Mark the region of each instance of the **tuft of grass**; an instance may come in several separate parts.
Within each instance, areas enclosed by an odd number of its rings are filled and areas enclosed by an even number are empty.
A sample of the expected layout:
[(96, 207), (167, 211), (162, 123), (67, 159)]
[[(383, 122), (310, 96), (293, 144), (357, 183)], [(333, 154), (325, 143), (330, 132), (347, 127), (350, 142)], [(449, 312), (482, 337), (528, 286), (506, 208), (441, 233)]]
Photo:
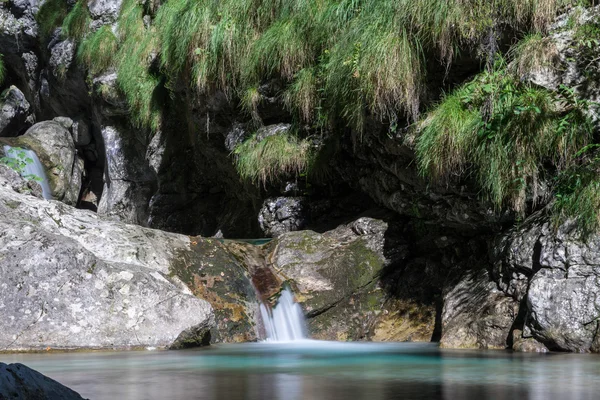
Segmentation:
[(546, 165), (561, 171), (573, 165), (577, 152), (592, 141), (593, 128), (587, 116), (588, 104), (578, 101), (571, 91), (564, 87), (559, 93), (529, 86), (510, 73), (502, 59), (493, 71), (485, 72), (443, 99), (421, 124), (416, 149), (419, 167), (422, 173), (440, 181), (467, 175), (474, 177), (479, 184), (485, 197), (498, 209), (507, 205), (522, 215), (526, 210), (528, 196), (532, 198), (534, 205), (538, 198), (539, 182), (546, 172)]
[(46, 0), (41, 6), (35, 17), (39, 27), (40, 34), (43, 40), (47, 40), (52, 34), (54, 30), (62, 24), (68, 13), (68, 8), (67, 1), (63, 0)]
[(84, 64), (92, 75), (97, 75), (112, 65), (118, 49), (118, 41), (116, 37), (113, 33), (110, 26), (106, 25), (100, 28), (96, 31), (87, 35), (79, 45), (77, 53), (77, 58), (80, 63)]
[(272, 182), (282, 177), (297, 176), (308, 170), (312, 157), (312, 149), (309, 141), (300, 139), (295, 135), (286, 131), (258, 140), (256, 134), (237, 146), (234, 152), (236, 167), (241, 177), (255, 183), (264, 185), (268, 182)]
[(249, 87), (241, 97), (241, 105), (243, 110), (251, 116), (253, 121), (255, 125), (260, 126), (262, 125), (262, 120), (258, 112), (258, 107), (262, 99), (261, 95), (256, 87)]
[(91, 17), (87, 5), (87, 0), (79, 0), (68, 13), (64, 19), (62, 25), (62, 34), (66, 37), (77, 40), (79, 40), (85, 36), (89, 29), (89, 25), (91, 21)]
[(148, 128), (154, 131), (160, 129), (161, 119), (161, 113), (159, 97), (159, 92), (162, 81), (159, 75), (150, 69), (157, 46), (155, 32), (151, 28), (146, 28), (143, 21), (144, 12), (141, 4), (134, 0), (125, 0), (122, 5), (118, 28), (120, 36), (123, 40), (116, 55), (117, 82), (128, 101), (131, 111), (133, 124), (139, 127)]
[(202, 93), (221, 90), (228, 94), (243, 93), (265, 81), (274, 78), (281, 79), (288, 89), (284, 95), (287, 107), (305, 121), (322, 114), (339, 119), (352, 128), (362, 130), (367, 116), (376, 116), (383, 120), (396, 120), (398, 112), (404, 112), (413, 119), (417, 119), (426, 68), (425, 56), (437, 53), (447, 66), (460, 48), (475, 49), (495, 38), (500, 26), (509, 26), (520, 31), (543, 32), (559, 10), (572, 4), (573, 0), (497, 0), (493, 1), (467, 0), (389, 0), (369, 1), (347, 0), (224, 0), (217, 2), (210, 0), (169, 0), (157, 10), (156, 21), (162, 66), (172, 81), (182, 76)]
[(289, 85), (284, 94), (284, 101), (287, 108), (298, 113), (303, 121), (309, 123), (314, 120), (314, 115), (320, 99), (319, 92), (319, 81), (315, 67), (303, 69), (297, 73), (293, 82)]
[(560, 60), (558, 49), (552, 37), (545, 37), (539, 33), (535, 33), (526, 36), (516, 45), (509, 51), (509, 58), (512, 58), (511, 66), (519, 76), (524, 76), (555, 68)]

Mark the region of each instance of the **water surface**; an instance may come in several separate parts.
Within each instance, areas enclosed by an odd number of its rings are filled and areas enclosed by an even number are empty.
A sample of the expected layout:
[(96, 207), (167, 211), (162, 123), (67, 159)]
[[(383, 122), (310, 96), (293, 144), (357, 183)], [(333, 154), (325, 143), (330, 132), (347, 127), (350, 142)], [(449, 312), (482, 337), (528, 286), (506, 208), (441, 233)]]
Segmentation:
[(595, 355), (569, 354), (521, 354), (498, 351), (446, 351), (429, 344), (376, 344), (370, 343), (350, 344), (308, 341), (289, 343), (264, 343), (213, 346), (203, 349), (184, 351), (159, 351), (0, 355), (1, 362), (21, 362), (59, 381), (91, 399), (136, 399), (293, 400), (326, 400), (350, 399), (363, 400), (412, 399), (566, 399), (579, 400), (600, 398), (600, 357)]

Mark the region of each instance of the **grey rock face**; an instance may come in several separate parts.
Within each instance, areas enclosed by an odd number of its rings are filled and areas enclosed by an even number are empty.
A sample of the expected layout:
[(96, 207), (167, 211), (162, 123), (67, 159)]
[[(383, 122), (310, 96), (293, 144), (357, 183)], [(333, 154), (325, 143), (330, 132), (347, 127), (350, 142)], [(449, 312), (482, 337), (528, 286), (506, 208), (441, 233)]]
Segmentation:
[(88, 4), (90, 14), (94, 20), (100, 20), (103, 24), (107, 24), (116, 21), (120, 11), (122, 0), (91, 0)]
[(180, 280), (170, 276), (170, 267), (181, 252), (190, 251), (190, 238), (103, 220), (91, 212), (76, 210), (56, 201), (43, 201), (0, 187), (0, 268), (0, 319), (4, 321), (0, 337), (0, 350), (28, 350), (46, 348), (110, 348), (148, 346), (159, 347), (178, 346), (178, 340), (184, 340), (189, 346), (190, 332), (196, 332), (193, 337), (200, 338), (214, 323), (212, 309), (209, 303), (194, 296)]
[(51, 399), (74, 400), (81, 400), (83, 399), (79, 394), (42, 374), (22, 364), (17, 363), (13, 364), (0, 363), (0, 399)]
[(466, 348), (503, 349), (507, 347), (507, 341), (514, 321), (518, 313), (519, 303), (509, 296), (497, 289), (496, 285), (489, 277), (487, 271), (483, 270), (469, 272), (445, 294), (442, 315), (442, 331), (441, 346), (449, 348)]
[(505, 244), (504, 251), (497, 258), (494, 269), (500, 288), (518, 300), (524, 299), (526, 310), (523, 339), (532, 338), (542, 343), (551, 350), (600, 352), (597, 321), (600, 302), (600, 257), (597, 250), (600, 245), (600, 237), (596, 234), (584, 240), (573, 224), (565, 224), (557, 230), (553, 229), (547, 219), (542, 216), (534, 216), (521, 227), (508, 233), (503, 240)]
[(60, 200), (71, 205), (75, 205), (77, 201), (81, 187), (83, 168), (82, 160), (76, 156), (75, 147), (70, 132), (60, 123), (53, 121), (46, 121), (35, 124), (24, 135), (9, 141), (11, 145), (28, 148), (35, 152), (46, 169), (46, 173), (54, 199)]
[(146, 225), (148, 217), (148, 203), (155, 190), (155, 178), (146, 158), (146, 149), (143, 142), (134, 137), (140, 133), (115, 126), (104, 126), (101, 131), (105, 149), (107, 167), (104, 180), (105, 185), (98, 209), (99, 214), (116, 218), (124, 222)]
[(30, 105), (25, 96), (19, 89), (12, 85), (5, 93), (3, 97), (0, 101), (0, 137), (17, 136), (25, 129), (32, 119)]
[(308, 222), (308, 208), (305, 204), (305, 199), (301, 197), (280, 197), (276, 198), (270, 198), (265, 200), (259, 214), (258, 218), (260, 227), (266, 236), (276, 237), (284, 233), (300, 230), (306, 226)]

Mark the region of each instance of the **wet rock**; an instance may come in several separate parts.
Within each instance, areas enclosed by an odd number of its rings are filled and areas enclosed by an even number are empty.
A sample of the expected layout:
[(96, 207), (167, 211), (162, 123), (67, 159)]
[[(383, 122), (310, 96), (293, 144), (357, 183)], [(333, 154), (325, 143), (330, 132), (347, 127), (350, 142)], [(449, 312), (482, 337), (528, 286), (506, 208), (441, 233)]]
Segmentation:
[(305, 198), (300, 197), (279, 197), (275, 198), (270, 198), (265, 200), (259, 214), (258, 219), (260, 227), (266, 236), (271, 237), (276, 237), (287, 232), (297, 231), (305, 227), (308, 222), (308, 209)]
[(63, 385), (36, 371), (22, 364), (17, 363), (13, 364), (0, 363), (0, 399), (27, 399), (25, 400), (46, 399), (79, 400), (83, 399), (79, 394)]
[(155, 191), (155, 177), (145, 157), (146, 149), (142, 133), (119, 126), (103, 126), (101, 132), (104, 145), (107, 166), (104, 179), (104, 187), (98, 208), (100, 214), (114, 218), (124, 222), (148, 225), (148, 213), (149, 201)]
[(21, 177), (19, 173), (15, 171), (6, 165), (0, 163), (0, 186), (12, 188), (16, 192), (24, 194), (29, 194), (39, 198), (43, 198), (42, 189), (39, 183), (33, 180), (28, 180)]
[(17, 136), (23, 132), (30, 123), (32, 119), (30, 105), (25, 96), (19, 89), (14, 86), (10, 86), (4, 93), (0, 102), (1, 106), (0, 111), (0, 137)]
[[(380, 285), (379, 278), (384, 268), (406, 256), (406, 247), (398, 246), (397, 260), (387, 259), (384, 250), (388, 225), (383, 221), (366, 218), (361, 219), (323, 234), (307, 231), (285, 233), (270, 243), (267, 259), (274, 270), (280, 274), (282, 280), (291, 284), (308, 318), (311, 336), (316, 339), (339, 340), (408, 340), (411, 336), (415, 340), (429, 340), (432, 331), (424, 334), (416, 323), (393, 323), (394, 316), (405, 315), (410, 302), (391, 302), (385, 289)], [(433, 329), (434, 314), (430, 314), (429, 325)]]

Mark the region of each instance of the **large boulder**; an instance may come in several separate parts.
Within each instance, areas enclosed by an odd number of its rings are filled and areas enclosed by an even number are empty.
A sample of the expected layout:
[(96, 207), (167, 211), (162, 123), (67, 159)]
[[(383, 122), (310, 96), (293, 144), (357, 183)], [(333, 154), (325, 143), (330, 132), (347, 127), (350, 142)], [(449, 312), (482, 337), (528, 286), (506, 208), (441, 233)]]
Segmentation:
[(79, 394), (42, 374), (22, 364), (17, 363), (13, 364), (0, 363), (0, 399), (15, 399), (34, 400), (41, 399), (81, 400), (83, 399)]
[(574, 222), (566, 223), (556, 229), (547, 217), (542, 214), (533, 216), (521, 226), (506, 233), (496, 246), (492, 256), (495, 260), (493, 272), (500, 288), (518, 301), (522, 301), (524, 318), (520, 327), (523, 339), (532, 338), (553, 350), (584, 352), (591, 351), (600, 352), (600, 338), (598, 334), (598, 310), (600, 306), (600, 259), (598, 251), (600, 244), (600, 237), (596, 234), (584, 238)]
[(27, 130), (25, 134), (16, 138), (4, 138), (4, 143), (16, 147), (28, 148), (34, 151), (45, 168), (46, 175), (51, 190), (52, 198), (73, 206), (77, 203), (82, 184), (83, 168), (83, 160), (77, 156), (71, 133), (61, 124), (55, 121), (44, 121), (34, 125)]
[(390, 259), (386, 248), (389, 244), (386, 235), (388, 224), (380, 220), (368, 218), (361, 218), (323, 234), (311, 231), (287, 232), (271, 242), (267, 259), (274, 271), (280, 274), (282, 281), (292, 286), (308, 320), (311, 337), (318, 339), (335, 340), (389, 340), (402, 341), (406, 340), (425, 341), (430, 340), (434, 329), (435, 311), (406, 299), (393, 298), (379, 279), (386, 267), (403, 259), (406, 255), (406, 245), (400, 244), (394, 249), (394, 259)]
[[(236, 285), (248, 285), (242, 266), (226, 254), (227, 250), (218, 243), (153, 230), (102, 219), (92, 212), (74, 209), (58, 201), (45, 201), (19, 194), (0, 185), (0, 317), (4, 322), (0, 337), (0, 350), (34, 350), (48, 347), (55, 348), (185, 347), (208, 343), (215, 325), (212, 303), (226, 309), (223, 314), (232, 320), (223, 331), (217, 331), (220, 341), (255, 339), (254, 307), (256, 303), (248, 289), (241, 295), (235, 295), (237, 287), (230, 288), (231, 296), (223, 299), (213, 289), (218, 281), (236, 275)], [(177, 275), (196, 280), (192, 290), (206, 300), (196, 297)], [(211, 270), (215, 265), (222, 267), (219, 273)]]

